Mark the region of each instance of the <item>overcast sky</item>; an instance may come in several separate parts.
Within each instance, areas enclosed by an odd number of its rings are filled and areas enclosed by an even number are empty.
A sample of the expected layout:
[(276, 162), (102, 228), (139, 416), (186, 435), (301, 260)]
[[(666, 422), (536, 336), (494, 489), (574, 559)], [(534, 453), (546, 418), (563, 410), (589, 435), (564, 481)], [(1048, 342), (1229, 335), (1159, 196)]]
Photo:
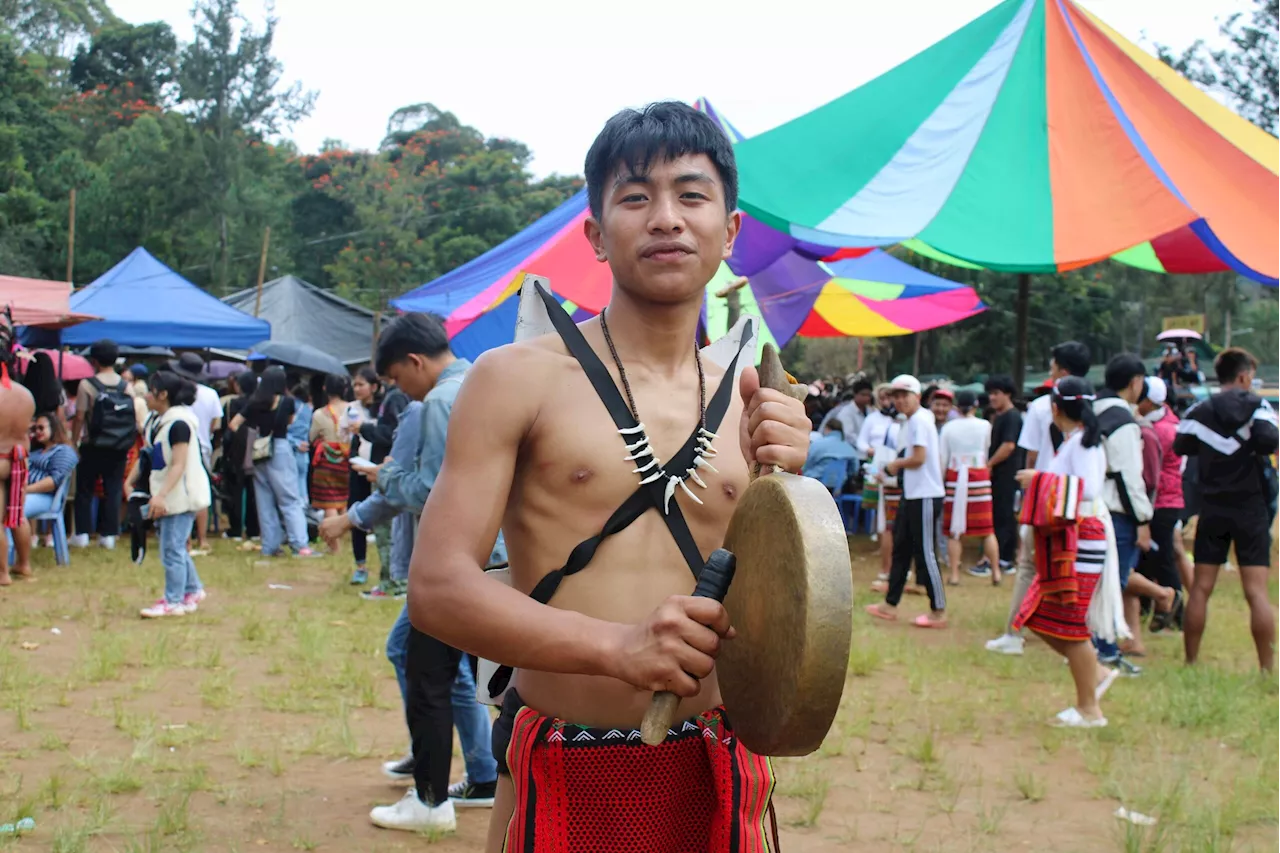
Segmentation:
[[(605, 120), (618, 109), (667, 98), (691, 101), (703, 95), (745, 135), (760, 133), (831, 100), (886, 71), (996, 5), (996, 0), (795, 0), (787, 2), (689, 0), (660, 4), (610, 0), (542, 0), (538, 2), (439, 0), (276, 0), (273, 10), (279, 21), (275, 47), (286, 77), (320, 93), (315, 111), (290, 134), (304, 151), (314, 151), (328, 137), (352, 147), (373, 148), (382, 140), (389, 115), (398, 107), (427, 100), (487, 134), (520, 139), (532, 149), (536, 174), (579, 173), (587, 147)], [(1179, 48), (1217, 33), (1217, 20), (1247, 5), (1246, 0), (1087, 0), (1082, 4), (1134, 42), (1160, 42)], [(189, 0), (110, 0), (113, 11), (132, 24), (164, 19), (184, 41), (193, 34)], [(242, 0), (242, 10), (259, 25), (267, 7), (263, 0)]]

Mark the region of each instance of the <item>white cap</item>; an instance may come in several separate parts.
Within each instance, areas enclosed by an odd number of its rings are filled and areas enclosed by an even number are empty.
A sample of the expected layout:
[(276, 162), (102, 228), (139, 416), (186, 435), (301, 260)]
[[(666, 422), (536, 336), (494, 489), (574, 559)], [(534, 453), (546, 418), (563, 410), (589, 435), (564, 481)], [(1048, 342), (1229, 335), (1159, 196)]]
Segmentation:
[(1155, 376), (1149, 376), (1145, 378), (1147, 393), (1147, 397), (1153, 404), (1162, 405), (1167, 401), (1167, 388), (1166, 384), (1162, 378)]
[(911, 375), (903, 374), (894, 378), (891, 384), (891, 391), (905, 391), (919, 396), (921, 393), (921, 386), (919, 380)]

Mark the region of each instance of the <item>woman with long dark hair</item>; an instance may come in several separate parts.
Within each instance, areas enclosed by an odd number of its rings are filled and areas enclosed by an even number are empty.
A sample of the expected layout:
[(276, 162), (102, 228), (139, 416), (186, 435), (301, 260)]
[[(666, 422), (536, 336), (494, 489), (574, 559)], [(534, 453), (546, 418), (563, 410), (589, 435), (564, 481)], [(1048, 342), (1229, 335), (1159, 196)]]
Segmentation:
[(286, 542), (296, 556), (307, 557), (314, 555), (308, 545), (306, 520), (302, 500), (297, 490), (296, 470), (286, 433), (295, 413), (295, 401), (286, 394), (286, 376), (283, 368), (274, 365), (263, 372), (242, 413), (233, 418), (231, 424), (233, 431), (245, 423), (254, 430), (247, 437), (254, 440), (248, 447), (248, 456), (252, 464), (258, 520), (261, 533), (261, 552), (266, 558), (280, 555)]
[[(71, 445), (65, 429), (55, 412), (45, 411), (34, 416), (31, 426), (27, 484), (24, 499), (23, 520), (12, 530), (17, 561), (12, 572), (17, 577), (31, 578), (33, 574), (30, 563), (35, 523), (30, 518), (52, 511), (55, 493), (70, 478), (78, 461), (78, 455)], [(0, 576), (0, 585), (5, 585), (8, 579)]]
[[(222, 455), (223, 481), (226, 485), (226, 510), (229, 525), (222, 536), (233, 540), (255, 539), (261, 536), (253, 474), (252, 470), (246, 470), (245, 459), (248, 452), (247, 438), (249, 427), (242, 418), (237, 428), (231, 428), (236, 416), (244, 414), (258, 383), (258, 375), (247, 369), (229, 378), (228, 384), (233, 393), (227, 401), (224, 413), (225, 430)], [(252, 542), (242, 547), (252, 551)]]
[[(194, 383), (169, 371), (159, 371), (150, 377), (147, 404), (159, 416), (149, 423), (148, 434), (150, 499), (146, 517), (156, 523), (165, 575), (164, 597), (140, 611), (143, 618), (181, 616), (195, 611), (207, 595), (187, 548), (197, 513), (211, 504), (211, 486), (203, 465), (198, 438), (198, 421), (191, 407), (197, 397)], [(139, 469), (130, 475), (130, 491)]]
[[(343, 431), (351, 435), (350, 458), (372, 464), (382, 461), (374, 459), (374, 443), (363, 435), (363, 426), (376, 424), (383, 397), (383, 387), (374, 369), (366, 366), (359, 369), (352, 381), (352, 392), (355, 400), (346, 406), (340, 418), (340, 426)], [(351, 580), (351, 585), (363, 585), (368, 582), (367, 559), (367, 535), (363, 529), (352, 528), (352, 544), (355, 566)], [(347, 508), (371, 495), (371, 483), (356, 471), (356, 464), (352, 464), (348, 479)]]
[(1114, 533), (1102, 495), (1108, 466), (1092, 406), (1095, 396), (1092, 386), (1082, 378), (1071, 376), (1060, 379), (1051, 393), (1053, 423), (1064, 437), (1047, 471), (1022, 470), (1016, 476), (1025, 491), (1020, 521), (1033, 527), (1036, 575), (1014, 622), (1015, 630), (1027, 626), (1068, 661), (1076, 690), (1076, 703), (1058, 714), (1052, 724), (1075, 728), (1104, 727), (1107, 723), (1099, 703), (1118, 673), (1100, 666), (1090, 640), (1091, 633), (1107, 639), (1125, 635)]
[[(310, 495), (312, 507), (321, 511), (326, 518), (335, 516), (346, 508), (350, 473), (349, 461), (351, 433), (342, 426), (344, 399), (348, 384), (346, 376), (330, 375), (325, 378), (324, 386), (325, 404), (316, 406), (312, 419), (310, 437), (312, 460), (311, 489)], [(339, 542), (335, 540), (327, 540), (330, 551), (337, 554)]]

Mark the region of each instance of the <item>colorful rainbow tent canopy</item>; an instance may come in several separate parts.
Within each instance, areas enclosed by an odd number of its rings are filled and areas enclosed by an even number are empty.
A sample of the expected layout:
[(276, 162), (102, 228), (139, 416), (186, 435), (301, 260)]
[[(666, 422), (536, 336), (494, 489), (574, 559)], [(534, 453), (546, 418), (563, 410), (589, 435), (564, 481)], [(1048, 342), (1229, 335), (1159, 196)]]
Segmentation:
[(876, 246), (903, 242), (923, 253), (1005, 271), (1056, 272), (1111, 257), (1161, 272), (1200, 272), (1229, 269), (1271, 286), (1277, 284), (1277, 175), (1280, 153), (1276, 138), (1239, 117), (1070, 0), (1008, 0), (889, 72), (814, 111), (736, 145), (744, 211), (800, 241), (829, 246)]
[[(759, 341), (772, 340), (782, 347), (792, 336), (903, 335), (951, 323), (985, 310), (974, 290), (923, 272), (880, 251), (866, 248), (834, 253), (829, 247), (799, 242), (745, 217), (734, 255), (707, 284), (707, 330), (714, 338), (725, 331), (727, 307), (712, 295), (740, 274), (751, 275), (751, 287), (741, 289), (742, 311), (762, 318), (767, 328)], [(464, 265), (392, 301), (398, 310), (432, 312), (444, 317), (454, 352), (469, 358), (513, 340), (520, 285), (526, 272), (548, 277), (555, 295), (577, 321), (598, 313), (608, 302), (612, 281), (608, 265), (597, 261), (583, 234), (583, 223), (589, 214), (586, 190), (582, 190), (515, 236)], [(702, 98), (695, 105), (715, 118), (731, 141), (743, 136)]]

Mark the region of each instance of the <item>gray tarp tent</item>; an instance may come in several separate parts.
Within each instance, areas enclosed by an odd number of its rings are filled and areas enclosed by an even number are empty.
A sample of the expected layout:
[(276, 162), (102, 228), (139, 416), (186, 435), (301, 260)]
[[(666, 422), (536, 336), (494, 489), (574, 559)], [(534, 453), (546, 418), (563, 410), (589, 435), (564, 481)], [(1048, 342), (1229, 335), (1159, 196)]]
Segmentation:
[[(370, 362), (373, 337), (374, 312), (337, 296), (290, 274), (263, 284), (259, 317), (271, 322), (271, 341), (306, 343), (334, 356), (349, 366)], [(257, 295), (257, 287), (245, 289), (225, 297), (223, 302), (253, 315)]]

